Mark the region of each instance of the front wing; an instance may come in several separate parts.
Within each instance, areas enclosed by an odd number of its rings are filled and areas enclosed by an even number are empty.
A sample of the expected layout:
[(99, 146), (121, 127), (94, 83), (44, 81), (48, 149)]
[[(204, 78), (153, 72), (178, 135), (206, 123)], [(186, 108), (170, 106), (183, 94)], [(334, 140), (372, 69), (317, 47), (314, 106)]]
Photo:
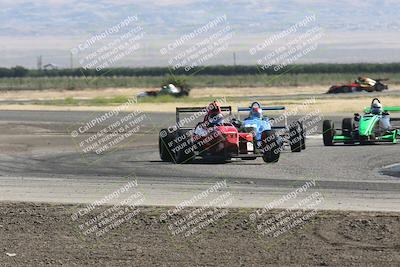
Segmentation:
[(399, 142), (400, 140), (400, 129), (397, 129), (390, 131), (386, 134), (385, 135), (377, 136), (373, 138), (369, 137), (362, 138), (356, 138), (356, 139), (352, 137), (341, 135), (335, 135), (333, 138), (333, 142), (336, 143), (357, 142), (389, 142), (395, 144)]

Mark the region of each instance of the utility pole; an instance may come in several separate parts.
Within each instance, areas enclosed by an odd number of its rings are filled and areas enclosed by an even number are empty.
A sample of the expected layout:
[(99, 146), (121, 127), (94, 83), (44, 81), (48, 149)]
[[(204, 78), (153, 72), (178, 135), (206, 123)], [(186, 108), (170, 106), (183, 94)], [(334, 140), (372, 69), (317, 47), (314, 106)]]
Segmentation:
[(37, 62), (37, 68), (38, 70), (42, 70), (42, 55), (40, 55), (39, 57), (38, 55)]
[[(40, 75), (42, 72), (42, 55), (40, 55), (39, 57), (38, 55), (37, 62), (37, 68)], [(42, 90), (42, 79), (39, 79), (39, 89)]]
[(70, 52), (70, 68), (73, 69), (73, 54), (74, 53)]
[(235, 68), (236, 66), (236, 52), (233, 52), (233, 61)]

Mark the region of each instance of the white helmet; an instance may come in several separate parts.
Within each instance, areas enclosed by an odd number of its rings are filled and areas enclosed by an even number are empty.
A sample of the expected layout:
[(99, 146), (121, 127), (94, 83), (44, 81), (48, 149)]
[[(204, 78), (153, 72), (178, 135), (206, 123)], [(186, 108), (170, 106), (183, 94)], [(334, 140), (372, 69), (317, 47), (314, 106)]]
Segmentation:
[(377, 102), (374, 102), (371, 106), (371, 113), (374, 114), (381, 114), (383, 110), (382, 107), (381, 103)]

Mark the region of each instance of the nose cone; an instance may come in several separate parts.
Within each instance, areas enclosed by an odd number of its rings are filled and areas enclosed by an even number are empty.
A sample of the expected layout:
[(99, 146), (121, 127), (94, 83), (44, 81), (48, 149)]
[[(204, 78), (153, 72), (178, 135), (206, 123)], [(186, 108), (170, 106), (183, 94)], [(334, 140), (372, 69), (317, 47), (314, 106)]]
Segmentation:
[(375, 124), (379, 121), (379, 117), (375, 115), (365, 115), (360, 119), (359, 126), (359, 135), (362, 136), (371, 136), (375, 127)]

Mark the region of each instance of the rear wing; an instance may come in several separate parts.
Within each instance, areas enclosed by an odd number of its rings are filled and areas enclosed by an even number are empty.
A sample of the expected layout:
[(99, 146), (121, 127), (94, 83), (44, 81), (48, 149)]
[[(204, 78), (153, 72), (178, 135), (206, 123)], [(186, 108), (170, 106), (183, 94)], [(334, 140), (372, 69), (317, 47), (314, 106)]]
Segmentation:
[(400, 106), (394, 107), (396, 106), (391, 106), (393, 107), (384, 107), (384, 111), (390, 112), (388, 111), (393, 112), (400, 112)]
[[(199, 115), (207, 114), (208, 110), (208, 106), (206, 107), (190, 107), (176, 108), (176, 121), (177, 125), (179, 125), (180, 119), (180, 113), (199, 113)], [(230, 116), (232, 113), (232, 107), (230, 106), (221, 106), (220, 108), (222, 112), (229, 112)]]
[[(282, 106), (272, 106), (270, 107), (259, 107), (264, 111), (281, 111), (286, 110), (286, 107)], [(240, 120), (240, 112), (246, 112), (244, 111), (250, 112), (252, 109), (252, 107), (239, 107), (238, 110), (238, 117)], [(284, 117), (284, 126), (274, 126), (271, 128), (276, 129), (283, 129), (287, 128), (287, 118), (285, 114)]]
[[(264, 111), (282, 110), (286, 110), (286, 107), (282, 106), (278, 106), (274, 107), (262, 107), (261, 109)], [(245, 107), (239, 107), (238, 110), (238, 112), (242, 112), (247, 111), (247, 112), (251, 111), (252, 108), (250, 107), (243, 108)]]
[[(386, 112), (400, 112), (400, 106), (387, 106), (389, 107), (385, 107), (382, 109)], [(370, 107), (366, 107), (364, 110), (365, 113), (369, 113), (371, 112), (371, 108)]]

